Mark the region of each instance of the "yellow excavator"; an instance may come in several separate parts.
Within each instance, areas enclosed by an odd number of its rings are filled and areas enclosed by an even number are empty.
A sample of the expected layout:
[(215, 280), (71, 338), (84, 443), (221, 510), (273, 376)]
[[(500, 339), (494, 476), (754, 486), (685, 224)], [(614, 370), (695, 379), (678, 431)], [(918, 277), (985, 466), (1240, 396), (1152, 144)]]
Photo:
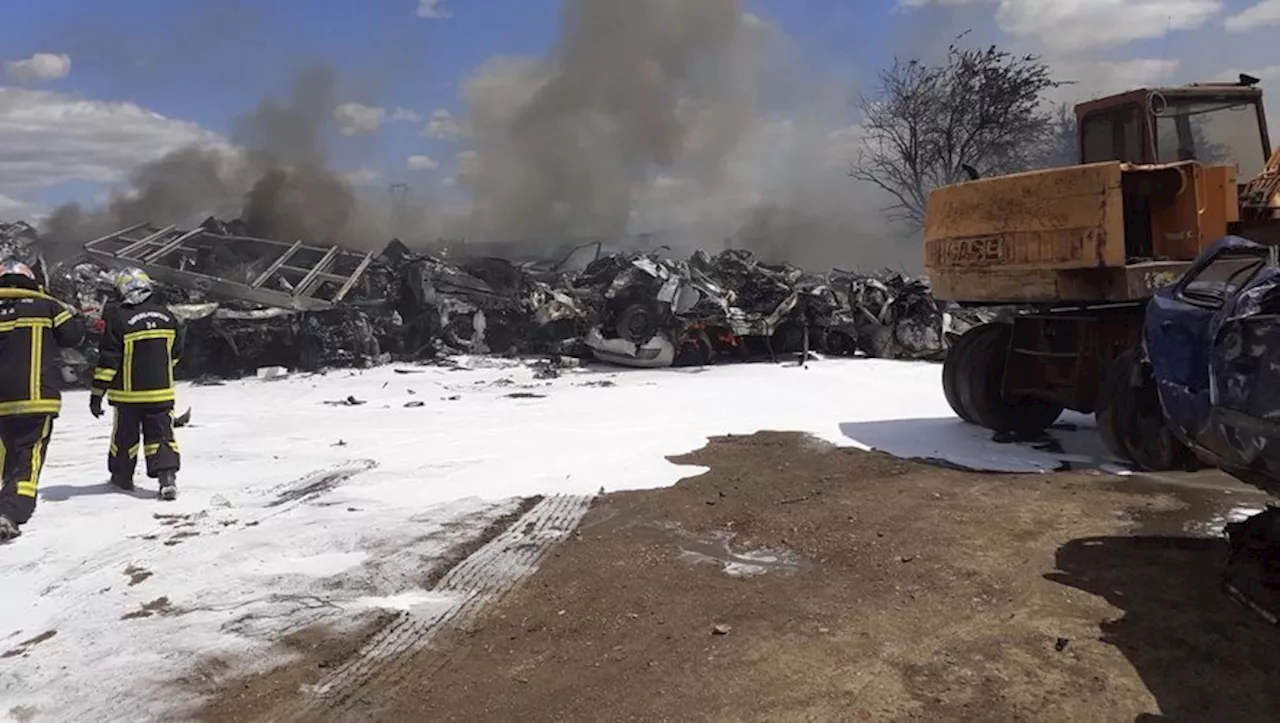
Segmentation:
[(1179, 278), (1203, 250), (1226, 235), (1237, 235), (1262, 244), (1280, 244), (1277, 193), (1280, 189), (1280, 151), (1272, 155), (1259, 80), (1242, 74), (1239, 81), (1133, 90), (1076, 105), (1078, 164), (968, 181), (933, 189), (927, 200), (924, 228), (924, 265), (937, 299), (967, 306), (1015, 306), (1021, 310), (1008, 322), (986, 324), (967, 331), (952, 344), (943, 371), (944, 394), (956, 414), (969, 423), (1016, 435), (1037, 434), (1053, 424), (1065, 409), (1097, 414), (1099, 431), (1112, 454), (1151, 470), (1195, 468), (1197, 457), (1169, 431), (1155, 395), (1117, 405), (1114, 380), (1130, 373), (1135, 353), (1141, 349), (1146, 304), (1155, 291)]

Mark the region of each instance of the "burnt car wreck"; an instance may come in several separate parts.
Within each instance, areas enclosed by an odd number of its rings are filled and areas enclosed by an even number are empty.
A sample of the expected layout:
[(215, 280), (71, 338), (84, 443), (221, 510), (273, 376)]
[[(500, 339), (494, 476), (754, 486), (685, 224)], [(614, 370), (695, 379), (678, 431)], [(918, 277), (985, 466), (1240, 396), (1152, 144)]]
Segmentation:
[(394, 239), (378, 252), (250, 237), (240, 222), (209, 219), (195, 229), (137, 224), (86, 243), (81, 254), (50, 267), (44, 263), (38, 233), (26, 224), (0, 225), (0, 250), (38, 267), (48, 289), (86, 314), (90, 330), (83, 348), (65, 355), (68, 382), (86, 382), (96, 350), (102, 310), (113, 301), (112, 272), (127, 265), (143, 268), (157, 281), (157, 293), (189, 326), (189, 349), (178, 372), (183, 379), (240, 377), (267, 366), (302, 371), (366, 366), (389, 361), (427, 361), (454, 354), (545, 355), (588, 357), (616, 365), (653, 368), (770, 359), (807, 352), (938, 361), (945, 355), (948, 325), (964, 323), (934, 301), (926, 282), (894, 273), (867, 275), (841, 271), (810, 273), (789, 265), (766, 264), (741, 249), (711, 255), (700, 251), (684, 260), (654, 249), (604, 254), (600, 243), (578, 245), (560, 261), (513, 261), (493, 256), (419, 253)]

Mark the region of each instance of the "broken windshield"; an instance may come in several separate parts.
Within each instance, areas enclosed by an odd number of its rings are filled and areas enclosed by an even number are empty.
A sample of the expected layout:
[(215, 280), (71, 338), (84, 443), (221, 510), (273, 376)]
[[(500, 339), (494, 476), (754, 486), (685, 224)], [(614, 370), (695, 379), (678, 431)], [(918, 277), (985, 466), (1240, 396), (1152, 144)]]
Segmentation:
[(1194, 160), (1207, 164), (1236, 165), (1237, 180), (1243, 182), (1260, 172), (1266, 159), (1263, 154), (1261, 133), (1256, 108), (1252, 100), (1218, 99), (1180, 99), (1157, 95), (1152, 101), (1152, 111), (1155, 118), (1157, 159), (1163, 163)]

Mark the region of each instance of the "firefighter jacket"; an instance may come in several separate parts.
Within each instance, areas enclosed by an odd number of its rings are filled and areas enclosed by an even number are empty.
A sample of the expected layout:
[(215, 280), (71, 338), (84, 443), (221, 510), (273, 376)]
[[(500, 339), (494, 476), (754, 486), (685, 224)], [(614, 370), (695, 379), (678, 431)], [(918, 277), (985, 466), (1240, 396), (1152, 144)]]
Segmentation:
[(58, 347), (74, 347), (83, 340), (84, 330), (82, 322), (71, 309), (58, 300), (39, 291), (16, 288), (0, 288), (0, 417), (37, 414), (57, 415), (61, 408), (61, 363)]
[(115, 305), (107, 308), (103, 316), (105, 323), (93, 380), (93, 394), (98, 395), (105, 393), (108, 401), (114, 404), (158, 404), (171, 402), (175, 399), (173, 368), (179, 361), (183, 346), (183, 331), (175, 315), (158, 301), (149, 300), (137, 305)]

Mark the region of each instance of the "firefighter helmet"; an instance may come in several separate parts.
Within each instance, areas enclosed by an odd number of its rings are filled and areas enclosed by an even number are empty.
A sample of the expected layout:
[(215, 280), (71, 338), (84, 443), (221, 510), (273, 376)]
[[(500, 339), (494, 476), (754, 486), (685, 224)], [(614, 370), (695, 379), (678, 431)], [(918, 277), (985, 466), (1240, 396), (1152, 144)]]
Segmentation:
[(25, 263), (12, 259), (7, 259), (0, 263), (0, 287), (13, 287), (39, 290), (39, 282), (33, 270)]
[(141, 269), (135, 267), (123, 270), (116, 278), (116, 288), (123, 302), (128, 305), (136, 305), (144, 302), (152, 295), (154, 285), (149, 275)]

